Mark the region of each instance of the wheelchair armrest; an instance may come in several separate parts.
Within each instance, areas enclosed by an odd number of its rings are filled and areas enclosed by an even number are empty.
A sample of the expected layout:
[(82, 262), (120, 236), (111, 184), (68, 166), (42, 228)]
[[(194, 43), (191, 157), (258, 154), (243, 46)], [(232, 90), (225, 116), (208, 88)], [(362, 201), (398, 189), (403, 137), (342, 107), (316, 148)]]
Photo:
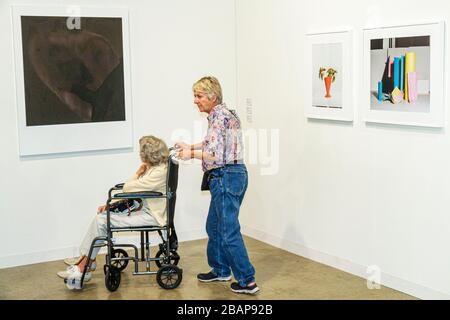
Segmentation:
[(120, 199), (139, 198), (143, 198), (141, 199), (148, 198), (161, 198), (165, 197), (162, 192), (148, 191), (141, 191), (139, 192), (117, 193), (111, 198), (114, 199)]
[(110, 188), (108, 192), (108, 198), (111, 198), (112, 192), (115, 191), (122, 190), (124, 185), (124, 183), (121, 183), (117, 184), (113, 187)]

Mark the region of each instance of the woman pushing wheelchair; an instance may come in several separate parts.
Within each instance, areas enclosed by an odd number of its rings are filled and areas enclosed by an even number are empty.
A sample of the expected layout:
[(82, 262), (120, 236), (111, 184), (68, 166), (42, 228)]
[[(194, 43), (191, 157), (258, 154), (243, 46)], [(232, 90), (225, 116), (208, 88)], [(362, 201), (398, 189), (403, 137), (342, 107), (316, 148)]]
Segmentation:
[(234, 111), (227, 108), (226, 104), (222, 102), (222, 91), (219, 81), (214, 77), (208, 76), (200, 79), (193, 84), (194, 102), (200, 111), (208, 114), (208, 127), (206, 135), (203, 141), (195, 144), (189, 145), (184, 142), (177, 142), (178, 151), (177, 156), (184, 160), (195, 158), (201, 160), (204, 177), (202, 184), (202, 190), (210, 190), (211, 200), (206, 225), (206, 230), (208, 235), (207, 254), (208, 263), (212, 270), (206, 273), (200, 273), (196, 276), (200, 282), (230, 281), (232, 272), (236, 281), (230, 285), (232, 291), (237, 293), (254, 294), (260, 290), (255, 281), (255, 269), (251, 263), (240, 231), (239, 212), (248, 184), (248, 174), (243, 159), (243, 146), (241, 124), (237, 115)]

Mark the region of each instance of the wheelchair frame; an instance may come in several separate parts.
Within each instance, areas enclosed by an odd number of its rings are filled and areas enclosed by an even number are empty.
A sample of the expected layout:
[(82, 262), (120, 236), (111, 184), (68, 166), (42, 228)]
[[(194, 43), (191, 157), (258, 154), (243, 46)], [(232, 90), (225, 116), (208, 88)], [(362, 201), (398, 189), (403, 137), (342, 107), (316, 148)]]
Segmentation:
[[(178, 246), (175, 229), (173, 222), (175, 209), (176, 195), (176, 191), (178, 183), (178, 163), (170, 153), (168, 160), (166, 183), (166, 195), (160, 192), (150, 191), (119, 193), (113, 194), (113, 192), (122, 190), (124, 183), (118, 184), (111, 188), (108, 193), (108, 199), (106, 204), (107, 220), (107, 237), (97, 237), (93, 240), (87, 258), (86, 266), (90, 265), (90, 259), (93, 249), (100, 247), (107, 246), (106, 263), (103, 268), (105, 275), (105, 285), (108, 290), (112, 292), (117, 290), (120, 285), (121, 273), (127, 266), (129, 261), (134, 261), (134, 270), (133, 275), (156, 275), (157, 282), (163, 289), (175, 289), (181, 284), (182, 278), (182, 269), (176, 266), (180, 258), (176, 251)], [(112, 200), (121, 199), (135, 199), (137, 198), (141, 199), (166, 198), (166, 206), (167, 224), (164, 226), (143, 226), (121, 227), (111, 228), (110, 223), (110, 205)], [(138, 248), (133, 244), (118, 244), (114, 243), (113, 232), (131, 232), (141, 232), (141, 257), (139, 257)], [(159, 250), (153, 259), (150, 255), (150, 251), (149, 232), (157, 231), (163, 242), (159, 244)], [(127, 251), (120, 249), (114, 248), (134, 248), (134, 257), (129, 257)], [(139, 272), (139, 262), (146, 262), (146, 271)], [(84, 279), (88, 268), (86, 267), (83, 271), (80, 283), (80, 288), (82, 288)], [(154, 261), (159, 268), (157, 271), (152, 271), (149, 264)], [(162, 231), (166, 231), (166, 240), (163, 236)], [(98, 241), (103, 241), (103, 243), (95, 243)], [(171, 147), (169, 151), (174, 150)]]

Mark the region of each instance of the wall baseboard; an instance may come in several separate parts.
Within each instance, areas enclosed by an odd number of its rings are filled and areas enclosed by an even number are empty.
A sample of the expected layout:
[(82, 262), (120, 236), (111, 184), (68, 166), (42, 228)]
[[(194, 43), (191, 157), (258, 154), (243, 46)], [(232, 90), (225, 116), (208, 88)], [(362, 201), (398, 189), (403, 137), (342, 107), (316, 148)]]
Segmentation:
[[(289, 240), (283, 239), (277, 236), (246, 226), (241, 226), (243, 234), (250, 237), (306, 258), (332, 267), (352, 274), (359, 277), (366, 279), (368, 278), (368, 266), (361, 265), (356, 263), (309, 248)], [(450, 299), (450, 295), (431, 288), (426, 287), (385, 273), (381, 272), (379, 279), (381, 285), (397, 290), (421, 299), (444, 300)]]
[[(67, 247), (65, 248), (60, 248), (22, 254), (0, 257), (0, 269), (19, 266), (39, 263), (60, 260), (69, 257), (79, 256), (78, 247)], [(194, 230), (177, 232), (178, 236), (179, 242), (203, 239), (207, 237), (206, 232), (202, 229)], [(117, 243), (128, 243), (136, 245), (139, 249), (140, 245), (140, 237), (137, 233), (134, 235), (123, 235), (117, 238)], [(154, 233), (149, 235), (149, 239), (152, 246), (162, 242), (158, 234)], [(100, 249), (100, 253), (106, 253), (106, 248), (104, 247)]]

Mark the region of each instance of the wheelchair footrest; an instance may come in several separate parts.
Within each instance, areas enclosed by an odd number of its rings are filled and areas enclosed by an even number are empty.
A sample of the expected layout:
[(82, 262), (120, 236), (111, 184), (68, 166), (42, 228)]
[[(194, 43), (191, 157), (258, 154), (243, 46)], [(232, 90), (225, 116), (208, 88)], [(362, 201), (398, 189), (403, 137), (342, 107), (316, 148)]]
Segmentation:
[(136, 275), (153, 275), (157, 274), (157, 271), (147, 271), (145, 272), (134, 272), (131, 274)]

